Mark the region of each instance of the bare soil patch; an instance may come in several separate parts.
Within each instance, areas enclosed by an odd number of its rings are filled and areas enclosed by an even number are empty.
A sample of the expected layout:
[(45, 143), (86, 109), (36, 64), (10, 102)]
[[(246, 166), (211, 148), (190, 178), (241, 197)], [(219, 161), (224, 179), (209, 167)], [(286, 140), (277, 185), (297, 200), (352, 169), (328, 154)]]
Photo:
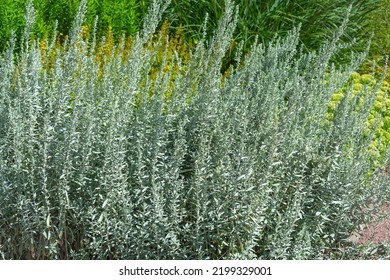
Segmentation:
[(372, 243), (376, 244), (383, 243), (390, 243), (390, 201), (380, 208), (379, 213), (373, 218), (373, 222), (367, 225), (362, 227), (361, 231), (351, 237), (349, 240), (356, 244), (367, 244)]

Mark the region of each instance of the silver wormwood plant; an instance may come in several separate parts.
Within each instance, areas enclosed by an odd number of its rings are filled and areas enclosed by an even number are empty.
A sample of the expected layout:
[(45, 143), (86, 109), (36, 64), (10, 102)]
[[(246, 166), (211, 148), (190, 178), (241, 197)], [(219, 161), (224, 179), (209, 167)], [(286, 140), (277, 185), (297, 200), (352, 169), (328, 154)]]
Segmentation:
[(334, 92), (348, 83), (350, 74), (362, 62), (360, 56), (343, 68), (336, 68), (328, 62), (336, 50), (339, 34), (317, 53), (304, 53), (298, 46), (299, 29), (293, 30), (285, 39), (276, 39), (268, 45), (254, 43), (248, 55), (237, 55), (235, 66), (226, 78), (221, 75), (223, 58), (229, 47), (237, 19), (237, 7), (226, 0), (226, 10), (212, 38), (207, 42), (204, 35), (186, 63), (177, 56), (169, 61), (166, 50), (155, 77), (149, 75), (155, 66), (159, 48), (167, 38), (160, 34), (158, 42), (150, 40), (169, 1), (154, 1), (142, 30), (136, 37), (127, 56), (116, 55), (126, 52), (124, 41), (114, 46), (112, 52), (96, 59), (104, 51), (105, 39), (99, 44), (94, 33), (91, 40), (80, 35), (86, 8), (86, 0), (81, 2), (69, 39), (61, 47), (55, 47), (55, 34), (43, 52), (38, 43), (29, 39), (34, 12), (31, 0), (27, 8), (27, 24), (22, 40), (24, 46), (20, 52), (15, 51), (16, 37), (11, 38), (8, 49), (0, 55), (0, 255), (5, 259), (307, 259), (332, 257), (330, 249), (344, 240), (357, 227), (364, 215), (358, 205), (378, 203), (386, 197), (386, 179), (373, 175), (367, 148), (373, 135), (363, 136), (364, 125), (377, 91), (365, 89), (358, 95), (346, 94), (332, 120), (326, 118), (329, 102)]

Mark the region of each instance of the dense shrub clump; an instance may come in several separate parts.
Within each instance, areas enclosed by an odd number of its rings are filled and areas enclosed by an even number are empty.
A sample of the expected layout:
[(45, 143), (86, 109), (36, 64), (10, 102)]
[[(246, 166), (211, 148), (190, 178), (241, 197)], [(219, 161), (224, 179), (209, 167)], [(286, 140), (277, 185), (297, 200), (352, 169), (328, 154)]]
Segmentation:
[[(97, 42), (94, 31), (89, 39), (83, 36), (83, 18), (86, 8), (83, 0), (70, 34), (61, 48), (55, 48), (56, 38), (45, 42), (45, 48), (37, 41), (28, 40), (34, 16), (32, 5), (28, 7), (25, 30), (20, 53), (14, 54), (15, 38), (10, 41), (9, 48), (0, 57), (0, 257), (7, 259), (290, 259), (331, 258), (334, 252), (366, 217), (364, 210), (366, 203), (379, 204), (388, 198), (388, 179), (377, 174), (368, 177), (373, 168), (368, 149), (374, 138), (374, 133), (365, 134), (368, 118), (378, 94), (377, 86), (366, 90), (364, 98), (347, 90), (348, 101), (335, 106), (329, 119), (329, 106), (336, 91), (349, 83), (351, 75), (363, 60), (360, 56), (343, 69), (335, 69), (329, 62), (337, 47), (336, 39), (323, 46), (318, 53), (301, 53), (298, 47), (298, 31), (293, 29), (283, 41), (276, 39), (266, 46), (255, 42), (246, 56), (236, 56), (237, 68), (231, 68), (228, 75), (221, 76), (222, 61), (229, 48), (237, 20), (237, 11), (229, 1), (213, 37), (207, 42), (203, 37), (185, 60), (170, 50), (167, 37), (160, 34), (152, 39), (166, 5), (154, 1), (142, 30), (134, 39), (127, 50), (125, 41), (113, 46), (109, 54), (96, 48), (107, 44)], [(161, 56), (161, 46), (165, 46), (165, 55)]]

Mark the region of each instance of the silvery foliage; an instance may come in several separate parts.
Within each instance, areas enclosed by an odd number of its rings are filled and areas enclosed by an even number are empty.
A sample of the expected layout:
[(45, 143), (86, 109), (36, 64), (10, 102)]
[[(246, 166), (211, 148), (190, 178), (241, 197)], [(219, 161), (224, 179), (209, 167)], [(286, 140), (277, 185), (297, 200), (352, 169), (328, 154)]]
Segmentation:
[[(56, 54), (51, 70), (44, 66), (45, 57), (54, 50), (56, 41), (53, 37), (43, 55), (37, 42), (28, 40), (34, 11), (30, 1), (26, 14), (27, 24), (21, 52), (14, 54), (15, 38), (11, 39), (8, 50), (0, 56), (0, 251), (2, 258), (147, 259), (292, 259), (329, 258), (333, 248), (347, 238), (366, 217), (362, 212), (366, 203), (378, 204), (385, 199), (386, 181), (383, 177), (369, 175), (372, 167), (368, 159), (370, 136), (362, 137), (368, 114), (377, 91), (366, 92), (362, 107), (356, 111), (360, 96), (345, 96), (332, 122), (325, 119), (329, 102), (334, 91), (347, 83), (349, 75), (362, 62), (360, 56), (342, 69), (337, 69), (328, 63), (336, 48), (338, 35), (317, 53), (302, 53), (298, 46), (298, 29), (282, 40), (277, 38), (269, 45), (254, 44), (249, 54), (237, 57), (237, 66), (224, 81), (220, 73), (223, 58), (230, 44), (237, 17), (237, 8), (228, 0), (226, 11), (211, 41), (201, 40), (185, 65), (175, 58), (179, 69), (176, 74), (164, 67), (170, 62), (165, 58), (155, 80), (148, 78), (158, 49), (149, 39), (155, 31), (167, 2), (155, 2), (125, 61), (116, 55), (107, 56), (102, 67), (96, 59), (96, 35), (90, 40), (80, 36), (86, 5), (83, 0), (70, 35), (62, 48), (55, 48)], [(112, 50), (123, 52), (123, 41)]]

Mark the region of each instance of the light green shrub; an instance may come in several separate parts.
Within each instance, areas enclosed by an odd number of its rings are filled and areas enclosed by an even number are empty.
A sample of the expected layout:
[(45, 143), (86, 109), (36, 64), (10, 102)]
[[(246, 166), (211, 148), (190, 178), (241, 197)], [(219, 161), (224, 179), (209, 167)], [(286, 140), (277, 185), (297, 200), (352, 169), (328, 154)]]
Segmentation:
[[(47, 48), (42, 49), (38, 41), (28, 41), (31, 24), (25, 28), (21, 53), (14, 55), (15, 39), (0, 57), (0, 253), (4, 259), (319, 259), (335, 257), (333, 249), (343, 245), (346, 239), (367, 217), (364, 207), (371, 202), (377, 205), (388, 200), (388, 178), (376, 175), (366, 178), (371, 168), (369, 148), (374, 135), (363, 135), (367, 120), (376, 99), (376, 88), (366, 90), (364, 97), (347, 91), (327, 121), (328, 107), (335, 92), (349, 83), (350, 76), (363, 60), (360, 56), (344, 69), (334, 69), (329, 62), (338, 45), (332, 40), (317, 53), (300, 54), (298, 47), (298, 31), (294, 30), (283, 40), (276, 40), (268, 45), (254, 44), (246, 57), (237, 57), (237, 67), (222, 79), (221, 70), (223, 58), (230, 46), (236, 21), (236, 10), (228, 0), (226, 11), (211, 41), (200, 40), (185, 65), (177, 58), (178, 72), (165, 68), (168, 64), (167, 55), (158, 61), (161, 68), (152, 79), (147, 78), (154, 66), (161, 46), (167, 37), (156, 43), (151, 40), (165, 6), (158, 2), (152, 6), (142, 31), (134, 40), (126, 59), (112, 54), (124, 52), (125, 44), (113, 45), (111, 55), (102, 56), (103, 68), (96, 58), (96, 35), (86, 40), (82, 34), (83, 18), (86, 8), (83, 1), (69, 37), (61, 48), (57, 49), (50, 69), (42, 59), (55, 47), (56, 38), (46, 42)], [(26, 13), (31, 19), (32, 9), (30, 5)]]
[[(374, 132), (374, 137), (373, 142), (370, 146), (370, 151), (372, 155), (371, 161), (372, 161), (374, 167), (380, 167), (387, 163), (387, 151), (390, 144), (390, 117), (390, 108), (388, 105), (390, 101), (390, 89), (387, 82), (380, 82), (380, 88), (378, 88), (376, 98), (367, 120), (367, 127), (365, 131), (366, 136)], [(368, 91), (372, 91), (378, 82), (371, 74), (360, 74), (356, 72), (351, 74), (350, 79), (351, 84), (346, 86), (342, 89), (335, 92), (332, 97), (328, 110), (328, 119), (332, 119), (334, 110), (336, 110), (340, 103), (347, 93), (347, 91), (351, 91), (351, 96), (362, 95), (359, 104), (361, 104)]]

